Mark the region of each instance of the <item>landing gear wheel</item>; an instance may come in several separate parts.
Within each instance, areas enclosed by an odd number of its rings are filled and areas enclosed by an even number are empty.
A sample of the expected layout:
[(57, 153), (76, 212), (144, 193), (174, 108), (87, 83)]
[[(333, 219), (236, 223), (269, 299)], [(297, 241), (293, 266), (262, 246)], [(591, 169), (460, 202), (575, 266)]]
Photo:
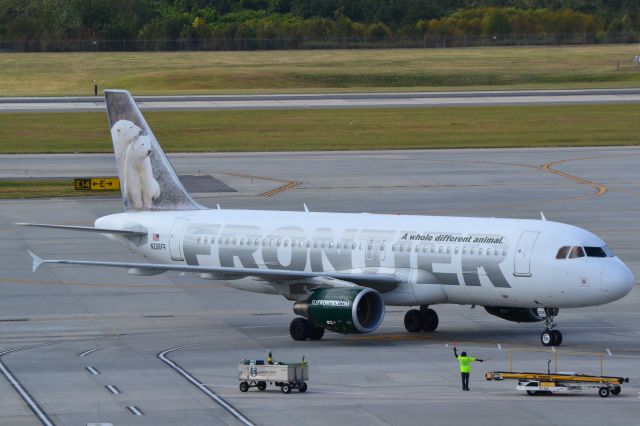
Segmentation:
[(247, 392), (249, 388), (249, 386), (247, 382), (242, 382), (239, 384), (239, 388), (241, 392)]
[(611, 394), (615, 395), (619, 395), (621, 391), (621, 387), (620, 386), (616, 386), (610, 390)]
[(321, 340), (325, 332), (325, 328), (318, 326), (314, 326), (309, 335), (309, 339), (312, 340)]
[(293, 320), (290, 324), (290, 334), (293, 339), (298, 341), (302, 341), (306, 340), (310, 337), (312, 329), (311, 323), (307, 320), (303, 318), (298, 317)]
[(404, 320), (404, 324), (407, 331), (415, 333), (421, 331), (423, 327), (423, 317), (420, 311), (414, 309), (410, 309), (405, 315)]
[(306, 383), (302, 383), (299, 388), (298, 387), (299, 392), (303, 393), (307, 391), (307, 387), (308, 388)]
[(267, 390), (266, 389), (267, 385), (266, 382), (262, 381), (261, 381), (257, 383), (257, 388), (261, 391)]
[(420, 310), (421, 315), (422, 313), (422, 330), (426, 332), (430, 332), (435, 331), (438, 326), (439, 322), (438, 316), (436, 312), (432, 309)]
[(562, 333), (558, 330), (552, 330), (551, 332), (553, 336), (553, 340), (554, 340), (553, 346), (559, 346), (562, 344), (563, 338)]
[(555, 330), (554, 318), (558, 315), (559, 311), (557, 308), (544, 308), (545, 314), (545, 331), (541, 335), (541, 343), (545, 346), (560, 346), (563, 340), (562, 335), (559, 330)]
[(609, 389), (605, 387), (601, 387), (599, 390), (599, 396), (604, 398), (608, 397), (610, 393)]
[(282, 393), (287, 394), (289, 394), (291, 391), (291, 387), (290, 385), (285, 383), (285, 384), (282, 385), (281, 389)]
[(541, 335), (540, 339), (543, 346), (554, 346), (554, 336), (551, 330), (545, 330)]

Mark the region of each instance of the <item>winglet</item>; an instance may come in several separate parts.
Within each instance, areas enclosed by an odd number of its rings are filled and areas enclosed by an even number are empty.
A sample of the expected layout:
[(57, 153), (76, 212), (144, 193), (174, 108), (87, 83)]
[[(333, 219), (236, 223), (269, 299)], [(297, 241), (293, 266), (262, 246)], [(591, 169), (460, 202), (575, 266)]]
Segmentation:
[(540, 212), (541, 218), (542, 221), (546, 221), (547, 220), (543, 212), (542, 211)]
[(39, 267), (41, 264), (45, 263), (43, 259), (42, 259), (29, 249), (28, 252), (31, 257), (33, 262), (32, 267), (32, 272), (36, 272), (36, 271)]

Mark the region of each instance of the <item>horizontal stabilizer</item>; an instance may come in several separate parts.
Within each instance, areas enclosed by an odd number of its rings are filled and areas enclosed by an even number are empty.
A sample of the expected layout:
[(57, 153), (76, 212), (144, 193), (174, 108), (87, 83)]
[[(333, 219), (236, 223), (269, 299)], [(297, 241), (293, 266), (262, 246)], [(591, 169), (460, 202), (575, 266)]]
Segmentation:
[(128, 236), (147, 236), (147, 231), (141, 227), (137, 229), (118, 229), (100, 228), (85, 226), (58, 225), (52, 224), (21, 223), (16, 223), (16, 225), (23, 226), (39, 227), (57, 229), (81, 231), (84, 231), (100, 233), (121, 235)]
[(32, 272), (36, 272), (36, 271), (38, 268), (43, 262), (43, 260), (38, 256), (34, 253), (32, 251), (28, 250), (28, 252), (30, 255), (32, 259)]

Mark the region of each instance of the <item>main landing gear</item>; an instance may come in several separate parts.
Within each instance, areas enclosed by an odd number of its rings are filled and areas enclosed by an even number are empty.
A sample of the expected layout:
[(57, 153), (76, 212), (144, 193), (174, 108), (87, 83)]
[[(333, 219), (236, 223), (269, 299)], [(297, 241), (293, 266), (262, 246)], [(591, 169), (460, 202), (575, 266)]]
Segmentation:
[(540, 338), (541, 342), (544, 346), (560, 346), (562, 342), (563, 338), (561, 333), (559, 330), (555, 330), (554, 318), (558, 313), (558, 309), (554, 308), (544, 308), (546, 316), (544, 322), (545, 320), (545, 331), (543, 331)]
[(325, 330), (323, 327), (317, 326), (312, 323), (308, 320), (301, 317), (296, 317), (290, 324), (290, 335), (294, 340), (303, 341), (308, 339), (313, 340), (319, 340), (323, 337)]
[(420, 310), (412, 309), (405, 314), (404, 320), (404, 324), (407, 331), (412, 332), (418, 332), (422, 331), (429, 332), (436, 330), (438, 326), (439, 321), (437, 313), (432, 309), (428, 308), (428, 305), (421, 305)]

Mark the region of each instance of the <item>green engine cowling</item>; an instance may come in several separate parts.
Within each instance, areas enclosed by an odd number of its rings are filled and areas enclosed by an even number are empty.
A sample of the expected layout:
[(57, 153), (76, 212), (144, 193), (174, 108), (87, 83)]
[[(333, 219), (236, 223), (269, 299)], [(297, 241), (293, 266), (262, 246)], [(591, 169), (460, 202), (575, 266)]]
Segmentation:
[(362, 334), (371, 332), (377, 329), (383, 321), (385, 310), (384, 300), (378, 292), (370, 288), (360, 287), (346, 287), (344, 288), (329, 288), (315, 290), (311, 296), (304, 302), (297, 302), (294, 306), (294, 312), (309, 319), (314, 324), (338, 333), (349, 334)]

